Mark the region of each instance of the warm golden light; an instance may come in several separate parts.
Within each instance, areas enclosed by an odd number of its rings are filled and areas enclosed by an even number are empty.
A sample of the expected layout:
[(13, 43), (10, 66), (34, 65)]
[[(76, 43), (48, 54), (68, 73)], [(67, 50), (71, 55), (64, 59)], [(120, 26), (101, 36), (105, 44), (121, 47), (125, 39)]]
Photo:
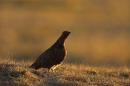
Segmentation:
[(72, 32), (70, 36), (66, 42), (66, 49), (68, 50), (68, 54), (66, 62), (73, 62), (84, 63), (90, 65), (100, 65), (123, 66), (125, 65), (130, 66), (130, 10), (129, 12), (130, 6), (130, 0), (124, 0), (120, 1), (116, 0), (109, 1), (111, 0), (77, 0), (79, 1), (71, 0), (58, 0), (54, 1), (40, 0), (8, 0), (4, 1), (0, 1), (0, 56), (1, 58), (7, 55), (8, 52), (10, 52), (13, 58), (22, 59), (28, 59), (28, 60), (37, 58), (41, 53), (52, 45), (57, 39), (61, 35), (62, 31), (67, 30)]

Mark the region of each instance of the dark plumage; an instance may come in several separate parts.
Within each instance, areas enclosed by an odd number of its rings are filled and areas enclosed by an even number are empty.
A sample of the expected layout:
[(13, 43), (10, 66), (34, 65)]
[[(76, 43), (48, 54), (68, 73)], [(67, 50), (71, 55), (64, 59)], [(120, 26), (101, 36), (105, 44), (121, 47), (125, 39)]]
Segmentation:
[(31, 66), (32, 68), (36, 69), (43, 68), (47, 68), (49, 72), (51, 68), (52, 71), (54, 71), (54, 70), (57, 66), (61, 64), (66, 57), (67, 53), (65, 49), (65, 41), (68, 36), (69, 36), (70, 32), (68, 31), (63, 31), (62, 35), (61, 35), (55, 43), (48, 49), (41, 54)]

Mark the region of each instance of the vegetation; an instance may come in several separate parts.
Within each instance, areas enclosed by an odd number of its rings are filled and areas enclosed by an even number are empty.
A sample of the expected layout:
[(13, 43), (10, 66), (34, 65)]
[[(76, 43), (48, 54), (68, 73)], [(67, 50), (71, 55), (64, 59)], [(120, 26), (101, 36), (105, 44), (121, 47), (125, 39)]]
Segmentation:
[(33, 62), (21, 61), (16, 61), (9, 58), (3, 58), (5, 59), (0, 59), (0, 85), (3, 86), (130, 86), (130, 69), (126, 67), (115, 68), (101, 67), (92, 67), (83, 65), (75, 64), (64, 64), (57, 68), (55, 73), (51, 72), (48, 73), (46, 69), (42, 69), (36, 70), (29, 68), (29, 65)]

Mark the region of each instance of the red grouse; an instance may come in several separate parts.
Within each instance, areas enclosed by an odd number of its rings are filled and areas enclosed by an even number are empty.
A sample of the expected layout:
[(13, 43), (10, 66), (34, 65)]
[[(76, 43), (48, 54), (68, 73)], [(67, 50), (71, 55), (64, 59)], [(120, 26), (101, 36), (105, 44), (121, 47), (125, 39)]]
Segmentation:
[(49, 72), (51, 69), (54, 73), (54, 70), (57, 66), (61, 64), (66, 57), (67, 53), (65, 49), (65, 41), (67, 37), (68, 37), (71, 32), (67, 31), (63, 31), (62, 35), (61, 35), (55, 43), (48, 49), (41, 54), (31, 66), (32, 68), (36, 69), (43, 68), (47, 68)]

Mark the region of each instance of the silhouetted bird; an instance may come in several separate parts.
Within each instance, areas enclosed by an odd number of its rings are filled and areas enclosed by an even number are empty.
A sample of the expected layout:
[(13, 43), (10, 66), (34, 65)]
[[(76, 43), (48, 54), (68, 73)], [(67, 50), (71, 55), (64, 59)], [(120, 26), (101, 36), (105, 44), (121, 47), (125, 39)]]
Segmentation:
[(66, 57), (67, 53), (65, 49), (65, 41), (67, 37), (68, 37), (71, 32), (67, 31), (63, 31), (62, 35), (58, 38), (58, 39), (50, 48), (43, 52), (31, 66), (32, 68), (36, 69), (43, 68), (47, 68), (49, 73), (50, 69), (51, 70), (54, 72), (54, 70), (57, 66), (61, 64)]

